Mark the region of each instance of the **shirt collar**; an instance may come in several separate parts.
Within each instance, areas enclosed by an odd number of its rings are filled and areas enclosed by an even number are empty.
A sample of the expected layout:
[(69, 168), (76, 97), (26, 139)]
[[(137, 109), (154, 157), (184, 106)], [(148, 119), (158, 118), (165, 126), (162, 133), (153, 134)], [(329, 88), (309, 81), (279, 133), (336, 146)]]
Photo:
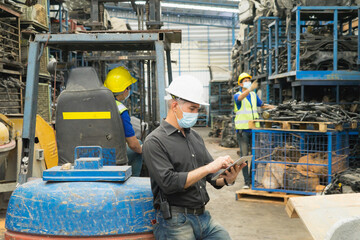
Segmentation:
[[(163, 120), (160, 125), (162, 126), (162, 127), (165, 131), (167, 135), (170, 135), (178, 131), (179, 131), (179, 130), (169, 123), (167, 121)], [(190, 133), (190, 128), (186, 128), (184, 129), (185, 133)]]

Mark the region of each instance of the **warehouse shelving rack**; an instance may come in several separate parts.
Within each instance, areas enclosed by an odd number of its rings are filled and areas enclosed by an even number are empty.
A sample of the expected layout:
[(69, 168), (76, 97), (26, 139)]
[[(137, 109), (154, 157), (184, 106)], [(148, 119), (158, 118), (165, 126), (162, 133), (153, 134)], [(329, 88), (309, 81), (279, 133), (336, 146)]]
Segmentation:
[[(228, 88), (228, 82), (226, 81), (210, 81), (209, 92), (210, 103), (209, 112), (210, 114), (215, 113), (217, 114), (215, 115), (223, 115), (230, 114), (233, 108), (231, 102), (233, 101), (231, 100), (232, 96), (228, 93), (229, 86)], [(219, 104), (215, 107), (214, 108), (214, 103), (215, 103)], [(225, 100), (228, 99), (227, 101)]]
[(208, 126), (208, 115), (205, 113), (199, 113), (197, 121), (195, 125), (195, 127), (204, 127)]
[(226, 115), (230, 116), (232, 114), (233, 108), (232, 102), (233, 102), (232, 98), (232, 94), (228, 93), (229, 88), (228, 81), (221, 81), (211, 80), (209, 84), (209, 110), (206, 122), (207, 126), (211, 124), (213, 124), (213, 119), (217, 116)]
[[(285, 30), (285, 21), (284, 21), (278, 17), (258, 17), (253, 24), (248, 25), (245, 31), (245, 36), (243, 46), (243, 48), (244, 70), (252, 75), (254, 80), (258, 80), (261, 84), (261, 88), (265, 93), (263, 100), (267, 103), (274, 103), (274, 97), (276, 94), (275, 90), (281, 91), (278, 84), (274, 84), (268, 77), (270, 72), (272, 72), (272, 66), (270, 63), (273, 58), (277, 65), (278, 59), (279, 49), (284, 47), (283, 39), (286, 39)], [(275, 67), (275, 72), (277, 71)]]
[[(292, 98), (304, 101), (306, 100), (305, 91), (305, 87), (322, 86), (329, 86), (334, 88), (336, 99), (334, 103), (341, 104), (340, 99), (340, 86), (359, 86), (360, 82), (360, 34), (357, 35), (357, 60), (358, 70), (343, 70), (339, 69), (338, 64), (339, 57), (338, 44), (344, 34), (343, 29), (345, 22), (347, 25), (347, 36), (354, 36), (354, 30), (352, 25), (356, 18), (358, 26), (360, 21), (360, 6), (318, 6), (314, 7), (304, 6), (297, 6), (292, 11), (295, 16), (296, 32), (294, 45), (291, 31), (287, 31), (287, 38), (285, 44), (287, 44), (287, 55), (288, 59), (287, 63), (288, 67), (287, 72), (278, 72), (277, 57), (268, 63), (272, 66), (270, 68), (275, 65), (275, 72), (269, 71), (268, 76), (269, 80), (276, 81), (283, 85), (285, 82), (290, 83), (292, 91)], [(308, 25), (306, 21), (316, 21), (320, 24), (325, 25), (333, 25), (332, 29), (333, 33), (332, 41), (333, 43), (333, 70), (305, 70), (301, 69), (300, 54), (301, 44), (307, 40), (301, 39), (301, 34), (305, 32)], [(275, 51), (279, 52), (282, 45), (275, 46)], [(291, 51), (295, 44), (295, 56)], [(341, 103), (345, 105), (350, 103)]]
[[(280, 21), (279, 17), (260, 17), (255, 20), (253, 24), (248, 25), (245, 31), (245, 36), (243, 46), (243, 52), (245, 63), (245, 71), (247, 71), (252, 75), (254, 79), (263, 79), (267, 77), (267, 61), (269, 50), (269, 40), (268, 35), (269, 33), (267, 29), (269, 22), (276, 21)], [(260, 70), (257, 66), (257, 62), (260, 62)]]
[[(7, 79), (21, 83), (23, 81), (22, 77), (23, 67), (21, 63), (21, 38), (20, 20), (21, 12), (0, 2), (0, 65), (0, 79)], [(5, 87), (1, 87), (3, 91), (0, 92), (0, 109), (2, 113), (13, 114), (23, 114), (23, 88), (8, 88), (5, 82)], [(7, 53), (12, 56), (13, 60), (7, 58)]]

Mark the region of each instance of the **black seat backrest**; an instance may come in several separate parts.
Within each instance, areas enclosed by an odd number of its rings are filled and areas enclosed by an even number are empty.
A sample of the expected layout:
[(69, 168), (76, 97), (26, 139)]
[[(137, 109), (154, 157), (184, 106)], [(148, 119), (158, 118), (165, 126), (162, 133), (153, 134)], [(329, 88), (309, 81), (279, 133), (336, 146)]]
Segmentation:
[(74, 151), (76, 146), (99, 146), (109, 149), (115, 149), (116, 164), (127, 164), (126, 145), (123, 124), (112, 92), (103, 85), (94, 69), (90, 67), (76, 68), (71, 70), (65, 90), (58, 97), (56, 113), (56, 136), (58, 148), (59, 160), (59, 165), (70, 162), (74, 163)]

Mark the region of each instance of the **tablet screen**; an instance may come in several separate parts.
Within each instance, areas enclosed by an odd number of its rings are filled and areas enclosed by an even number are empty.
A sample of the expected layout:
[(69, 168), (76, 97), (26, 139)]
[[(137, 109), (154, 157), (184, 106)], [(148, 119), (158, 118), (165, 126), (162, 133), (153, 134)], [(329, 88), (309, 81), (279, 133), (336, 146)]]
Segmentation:
[(228, 167), (226, 169), (222, 169), (220, 170), (216, 173), (215, 174), (212, 178), (212, 180), (215, 180), (219, 178), (220, 176), (220, 175), (224, 174), (226, 170), (230, 170), (231, 168), (232, 167), (236, 165), (237, 163), (237, 165), (241, 165), (243, 163), (247, 161), (250, 161), (252, 159), (252, 155), (248, 155), (250, 156), (244, 156), (238, 159), (232, 164)]

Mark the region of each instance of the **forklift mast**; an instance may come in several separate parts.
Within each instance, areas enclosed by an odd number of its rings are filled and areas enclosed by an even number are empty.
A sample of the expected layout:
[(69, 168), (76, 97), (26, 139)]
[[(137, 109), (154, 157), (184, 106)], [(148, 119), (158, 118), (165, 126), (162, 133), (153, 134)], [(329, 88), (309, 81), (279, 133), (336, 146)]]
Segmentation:
[(157, 98), (156, 103), (159, 107), (159, 113), (155, 116), (158, 121), (166, 116), (166, 105), (164, 100), (165, 94), (165, 51), (168, 70), (168, 78), (170, 82), (172, 78), (170, 53), (171, 47), (171, 43), (181, 43), (181, 30), (148, 30), (146, 31), (109, 32), (95, 32), (72, 34), (37, 34), (34, 41), (30, 42), (29, 50), (25, 99), (23, 129), (22, 136), (23, 146), (18, 183), (22, 184), (26, 182), (28, 178), (32, 176), (33, 157), (34, 153), (35, 133), (37, 106), (39, 75), (40, 58), (44, 51), (45, 46), (66, 51), (128, 51), (129, 54), (140, 51), (148, 51), (152, 54), (144, 56), (144, 60), (148, 60), (152, 62), (155, 67), (150, 69), (156, 83), (155, 88)]

